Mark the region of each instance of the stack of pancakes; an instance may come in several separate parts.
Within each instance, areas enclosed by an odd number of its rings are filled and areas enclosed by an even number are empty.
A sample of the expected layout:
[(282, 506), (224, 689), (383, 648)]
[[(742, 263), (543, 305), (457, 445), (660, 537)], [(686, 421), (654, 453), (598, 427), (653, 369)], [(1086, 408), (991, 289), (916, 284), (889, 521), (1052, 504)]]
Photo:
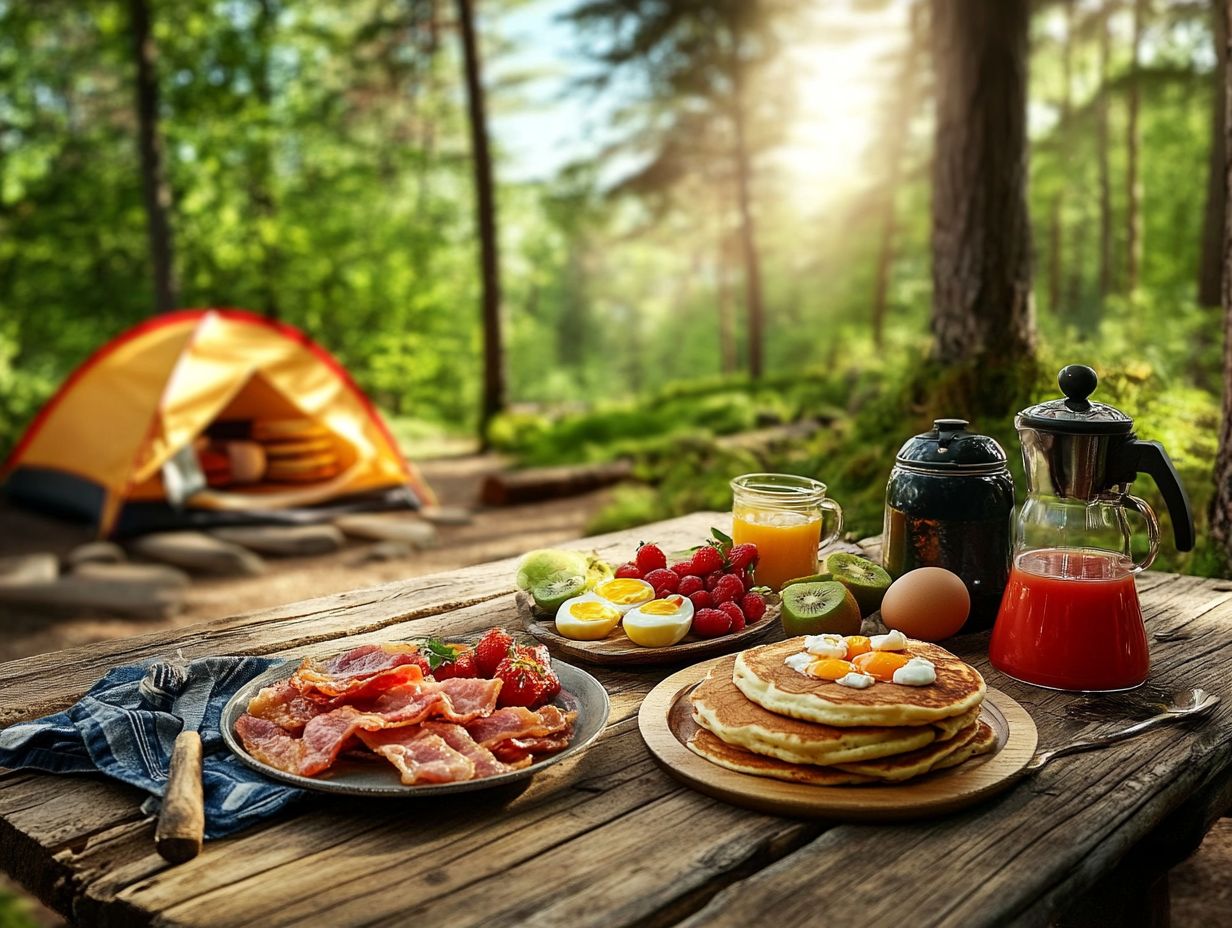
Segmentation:
[(905, 656), (926, 658), (935, 664), (937, 679), (932, 685), (910, 686), (878, 681), (866, 689), (855, 689), (808, 676), (784, 664), (784, 659), (803, 650), (804, 638), (753, 648), (721, 660), (692, 694), (693, 717), (699, 728), (687, 742), (690, 750), (720, 766), (743, 773), (801, 783), (828, 786), (902, 781), (937, 770), (956, 766), (969, 758), (995, 749), (997, 738), (991, 727), (979, 718), (986, 687), (978, 671), (938, 645), (910, 640)]
[(265, 477), (268, 481), (301, 483), (327, 480), (339, 474), (339, 462), (335, 452), (332, 433), (325, 427), (308, 418), (255, 420), (252, 425), (252, 438), (263, 447), (267, 463)]

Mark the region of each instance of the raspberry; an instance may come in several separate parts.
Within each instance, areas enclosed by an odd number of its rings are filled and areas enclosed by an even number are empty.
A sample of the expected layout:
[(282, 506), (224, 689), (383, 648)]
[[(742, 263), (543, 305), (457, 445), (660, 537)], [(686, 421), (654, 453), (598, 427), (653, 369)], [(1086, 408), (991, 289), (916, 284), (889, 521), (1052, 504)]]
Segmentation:
[(666, 595), (677, 591), (680, 580), (677, 574), (670, 570), (659, 568), (645, 574), (644, 580), (654, 587), (657, 599)]
[(715, 638), (728, 633), (731, 627), (731, 616), (719, 609), (703, 608), (695, 613), (691, 628), (692, 632), (702, 638)]
[(723, 556), (717, 548), (711, 545), (704, 545), (694, 553), (690, 563), (691, 573), (698, 576), (703, 576), (722, 569), (723, 565)]
[(670, 569), (682, 578), (686, 576), (697, 576), (692, 571), (691, 562), (686, 561), (673, 564)]
[(704, 590), (700, 590), (688, 596), (696, 609), (700, 609), (713, 607), (714, 603), (713, 597), (710, 592)]
[(759, 594), (750, 592), (745, 595), (741, 602), (742, 608), (745, 615), (749, 622), (757, 622), (763, 617), (766, 611), (766, 604), (764, 598)]
[(756, 545), (747, 543), (733, 546), (728, 553), (728, 561), (734, 571), (741, 571), (750, 566), (756, 564), (758, 557), (758, 550)]
[(730, 631), (734, 633), (743, 630), (746, 624), (745, 616), (737, 604), (733, 602), (725, 602), (716, 607), (731, 619), (731, 626)]
[(721, 571), (716, 571), (707, 575), (704, 578), (707, 591), (713, 592), (722, 576), (724, 576)]
[(663, 569), (667, 567), (667, 561), (666, 556), (660, 547), (654, 544), (643, 544), (637, 549), (635, 560), (639, 569), (645, 574), (658, 569)]
[(705, 587), (704, 582), (701, 578), (692, 576), (681, 577), (676, 591), (683, 596), (690, 596), (697, 591), (704, 591)]
[(742, 597), (745, 592), (743, 582), (737, 575), (728, 574), (720, 576), (712, 592), (714, 600), (717, 604), (732, 602)]
[(615, 577), (620, 578), (642, 579), (643, 575), (642, 572), (637, 565), (631, 562), (627, 562), (619, 566), (615, 572)]

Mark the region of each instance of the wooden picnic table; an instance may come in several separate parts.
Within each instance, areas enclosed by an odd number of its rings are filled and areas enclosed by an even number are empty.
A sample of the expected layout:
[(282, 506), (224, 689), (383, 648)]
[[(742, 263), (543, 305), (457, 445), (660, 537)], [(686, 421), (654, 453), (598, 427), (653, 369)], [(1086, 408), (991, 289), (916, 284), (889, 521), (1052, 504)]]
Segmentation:
[[(1212, 822), (1232, 805), (1232, 697), (1200, 726), (1168, 726), (1112, 748), (1065, 758), (984, 805), (943, 819), (894, 825), (831, 825), (752, 813), (685, 788), (656, 766), (638, 733), (636, 713), (642, 697), (672, 669), (594, 671), (612, 694), (612, 716), (604, 734), (589, 750), (540, 774), (521, 792), (474, 793), (428, 801), (379, 801), (314, 796), (283, 816), (230, 839), (209, 843), (198, 860), (172, 868), (154, 853), (151, 820), (139, 811), (142, 794), (102, 779), (0, 771), (0, 866), (57, 910), (87, 925), (505, 925), (616, 926), (881, 925), (1156, 924), (1166, 917), (1166, 870), (1194, 849)], [(301, 655), (427, 634), (466, 634), (517, 621), (512, 593), (513, 559), (174, 630), (0, 664), (0, 727), (65, 708), (111, 667), (181, 650), (188, 657), (223, 654)], [(1151, 572), (1138, 580), (1149, 630), (1183, 637), (1154, 642), (1149, 684), (1131, 694), (1092, 698), (1022, 686), (988, 668), (985, 633), (958, 638), (952, 647), (1031, 712), (1044, 747), (1153, 713), (1170, 692), (1195, 686), (1232, 696), (1232, 584)], [(584, 541), (609, 557), (625, 559), (640, 538), (683, 548), (731, 517), (702, 513)]]

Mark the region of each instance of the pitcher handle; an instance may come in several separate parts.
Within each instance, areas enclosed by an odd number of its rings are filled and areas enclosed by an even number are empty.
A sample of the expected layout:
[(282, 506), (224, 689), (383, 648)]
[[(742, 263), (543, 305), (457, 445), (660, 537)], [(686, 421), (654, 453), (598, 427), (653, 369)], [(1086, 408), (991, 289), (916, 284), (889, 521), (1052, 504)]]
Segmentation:
[(825, 519), (824, 510), (834, 513), (836, 523), (832, 532), (822, 538), (819, 544), (819, 548), (823, 548), (834, 542), (841, 535), (844, 524), (843, 512), (841, 507), (834, 499), (826, 498), (821, 500), (819, 506), (823, 511), (823, 528)]
[(1160, 527), (1157, 516), (1151, 506), (1143, 499), (1131, 495), (1127, 495), (1123, 498), (1125, 506), (1138, 512), (1144, 519), (1146, 523), (1149, 549), (1143, 561), (1134, 563), (1134, 573), (1148, 569), (1154, 561), (1158, 553), (1160, 544)]

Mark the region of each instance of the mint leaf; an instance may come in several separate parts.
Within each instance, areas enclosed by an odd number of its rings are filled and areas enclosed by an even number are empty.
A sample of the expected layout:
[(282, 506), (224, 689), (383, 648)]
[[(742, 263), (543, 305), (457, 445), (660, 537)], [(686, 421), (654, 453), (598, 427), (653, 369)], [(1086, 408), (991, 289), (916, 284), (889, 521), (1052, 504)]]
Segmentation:
[(711, 528), (711, 533), (718, 542), (721, 550), (725, 556), (730, 549), (734, 546), (734, 542), (732, 538), (716, 528)]

